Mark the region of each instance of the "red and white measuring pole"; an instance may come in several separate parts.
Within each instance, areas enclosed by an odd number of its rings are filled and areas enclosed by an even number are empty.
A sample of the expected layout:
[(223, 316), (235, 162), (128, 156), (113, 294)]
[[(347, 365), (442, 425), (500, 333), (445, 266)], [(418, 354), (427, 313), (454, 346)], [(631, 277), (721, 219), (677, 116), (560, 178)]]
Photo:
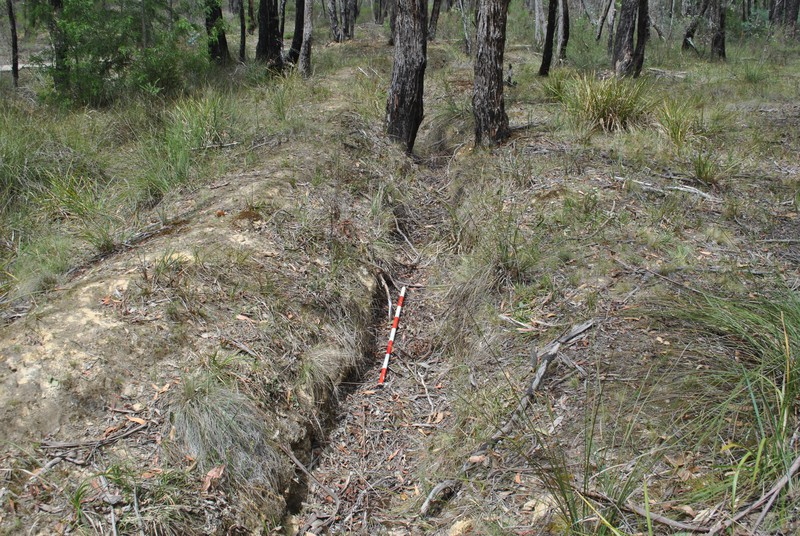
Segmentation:
[(392, 327), (390, 332), (387, 350), (382, 367), (378, 384), (381, 387), (384, 383), (396, 333), (399, 324), (399, 320), (406, 291), (405, 285), (401, 290), (398, 298), (395, 315), (393, 320)]

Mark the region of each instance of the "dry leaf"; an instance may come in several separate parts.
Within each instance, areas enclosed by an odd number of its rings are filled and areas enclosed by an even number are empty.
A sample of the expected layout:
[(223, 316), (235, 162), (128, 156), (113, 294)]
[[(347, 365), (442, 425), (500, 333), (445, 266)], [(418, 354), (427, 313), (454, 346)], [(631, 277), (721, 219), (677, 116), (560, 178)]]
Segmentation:
[(486, 459), (486, 455), (474, 455), (469, 457), (468, 462), (476, 464), (481, 463), (485, 461)]
[(215, 467), (208, 471), (203, 480), (203, 484), (201, 490), (203, 492), (207, 491), (211, 488), (212, 484), (219, 480), (222, 476), (224, 472), (225, 466), (224, 464)]
[(394, 459), (400, 451), (400, 449), (397, 449), (388, 457), (387, 461), (390, 461)]
[(693, 518), (697, 515), (696, 513), (691, 506), (687, 505), (680, 505), (676, 506), (673, 506), (672, 509), (675, 510), (682, 512)]
[(142, 425), (146, 424), (146, 422), (144, 419), (127, 415), (126, 416), (126, 417), (129, 421)]

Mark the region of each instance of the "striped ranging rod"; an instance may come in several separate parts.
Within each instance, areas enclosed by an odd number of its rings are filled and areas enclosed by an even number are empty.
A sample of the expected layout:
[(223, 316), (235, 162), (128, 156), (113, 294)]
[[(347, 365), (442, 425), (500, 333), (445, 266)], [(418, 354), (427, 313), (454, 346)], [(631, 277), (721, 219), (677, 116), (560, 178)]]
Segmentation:
[(398, 298), (395, 315), (393, 320), (392, 327), (390, 332), (387, 350), (382, 367), (378, 384), (379, 386), (383, 386), (388, 367), (390, 356), (392, 352), (393, 345), (397, 329), (399, 324), (399, 320), (406, 290), (405, 285), (401, 290)]

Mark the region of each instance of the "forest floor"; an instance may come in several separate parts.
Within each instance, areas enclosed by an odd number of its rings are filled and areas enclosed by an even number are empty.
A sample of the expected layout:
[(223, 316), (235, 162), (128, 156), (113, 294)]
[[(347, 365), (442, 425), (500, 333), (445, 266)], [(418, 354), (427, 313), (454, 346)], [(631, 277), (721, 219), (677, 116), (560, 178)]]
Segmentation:
[[(750, 48), (730, 48), (728, 64), (711, 64), (660, 45), (642, 81), (643, 110), (626, 129), (607, 133), (570, 108), (568, 94), (590, 79), (599, 85), (608, 73), (585, 74), (560, 65), (548, 81), (536, 78), (539, 57), (524, 46), (508, 46), (516, 84), (505, 89), (512, 135), (492, 150), (471, 147), (471, 64), (450, 41), (429, 46), (425, 118), (412, 159), (387, 142), (380, 131), (393, 51), (368, 24), (355, 41), (315, 50), (316, 75), (307, 82), (289, 75), (261, 93), (236, 96), (238, 106), (267, 106), (271, 125), (249, 139), (237, 139), (235, 129), (204, 149), (199, 165), (221, 170), (170, 193), (154, 208), (141, 209), (135, 229), (108, 252), (86, 255), (47, 291), (5, 302), (0, 339), (0, 533), (5, 534), (506, 534), (670, 534), (685, 532), (796, 534), (800, 527), (800, 496), (796, 482), (774, 489), (800, 456), (796, 351), (800, 343), (800, 252), (798, 202), (800, 175), (800, 63), (795, 49), (776, 46), (769, 57), (753, 67)], [(397, 293), (408, 288), (385, 387), (377, 385)], [(535, 391), (528, 389), (539, 371), (545, 375)], [(576, 325), (584, 329), (575, 338), (562, 338)], [(133, 127), (111, 121), (109, 130)]]

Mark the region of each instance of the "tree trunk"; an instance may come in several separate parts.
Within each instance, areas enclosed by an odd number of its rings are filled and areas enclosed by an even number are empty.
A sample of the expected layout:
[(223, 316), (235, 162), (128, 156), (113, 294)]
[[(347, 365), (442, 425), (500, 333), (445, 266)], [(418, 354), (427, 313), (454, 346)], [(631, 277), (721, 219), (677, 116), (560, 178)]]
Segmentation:
[(349, 27), (348, 38), (350, 39), (354, 39), (355, 31), (355, 24), (360, 12), (358, 0), (346, 0), (348, 8), (348, 29)]
[(205, 24), (207, 32), (209, 53), (212, 60), (218, 64), (223, 65), (229, 63), (230, 57), (224, 27), (224, 22), (220, 0), (206, 0)]
[(477, 17), (476, 54), (474, 72), (473, 112), (475, 120), (475, 145), (493, 145), (505, 139), (509, 133), (509, 122), (504, 106), (503, 68), (504, 64), (504, 51), (506, 35), (506, 26), (509, 0), (480, 0)]
[(557, 16), (558, 0), (549, 0), (548, 9), (548, 17), (542, 60), (539, 71), (539, 76), (548, 76), (552, 61), (555, 30)]
[(15, 88), (18, 87), (19, 81), (19, 70), (18, 39), (15, 14), (13, 7), (13, 0), (6, 0), (11, 34), (11, 56), (12, 64), (11, 62), (13, 84)]
[(634, 56), (634, 35), (636, 23), (639, 0), (622, 0), (615, 38), (613, 55), (612, 60), (612, 66), (617, 76), (625, 76), (632, 75), (635, 69)]
[(257, 19), (255, 15), (254, 4), (254, 0), (248, 0), (248, 15), (249, 19), (248, 34), (254, 35), (257, 24)]
[(418, 130), (423, 117), (423, 99), (424, 75), (426, 64), (427, 2), (423, 0), (398, 0), (396, 4), (397, 13), (394, 58), (391, 83), (388, 93), (386, 123), (386, 128), (389, 138), (404, 145), (407, 152), (412, 152)]
[(562, 14), (560, 26), (560, 36), (558, 50), (558, 59), (562, 60), (566, 59), (566, 49), (569, 41), (570, 33), (570, 25), (568, 1), (566, 0), (560, 0)]
[(467, 16), (465, 7), (464, 0), (458, 0), (459, 4), (459, 8), (461, 13), (462, 23), (464, 35), (464, 47), (465, 53), (469, 56), (471, 56), (472, 52), (471, 40), (470, 35), (468, 28)]
[(282, 69), (283, 63), (281, 54), (282, 40), (279, 32), (278, 9), (277, 0), (260, 0), (259, 11), (259, 33), (256, 48), (256, 60), (263, 63), (267, 64), (270, 68), (278, 70)]
[(339, 22), (337, 4), (336, 0), (327, 0), (326, 5), (330, 23), (330, 28), (332, 40), (335, 42), (343, 42), (343, 37)]
[(55, 89), (60, 93), (64, 93), (69, 90), (70, 82), (69, 66), (67, 63), (67, 47), (66, 38), (60, 24), (60, 20), (63, 10), (63, 0), (50, 0), (50, 4), (52, 11), (49, 23), (49, 29), (54, 50), (54, 56), (53, 77)]
[(710, 0), (703, 0), (699, 13), (692, 19), (685, 32), (682, 44), (682, 50), (686, 50), (693, 49), (699, 56), (699, 52), (695, 46), (693, 40), (701, 19), (702, 19), (710, 4)]
[(311, 76), (311, 59), (312, 43), (313, 21), (313, 0), (306, 0), (304, 4), (303, 38), (298, 61), (298, 70), (303, 78), (307, 78)]
[(396, 26), (397, 26), (396, 22), (398, 10), (398, 2), (402, 0), (389, 0), (388, 5), (388, 13), (390, 21), (390, 37), (388, 43), (390, 45), (395, 45), (395, 37), (397, 29)]
[(790, 30), (790, 35), (796, 38), (797, 32), (798, 15), (800, 14), (800, 0), (787, 0), (786, 9), (786, 16), (787, 26)]
[[(296, 64), (299, 58), (300, 52), (304, 38), (305, 12), (305, 4), (306, 0), (296, 0), (295, 24), (291, 46), (286, 59), (287, 63)], [(313, 0), (308, 0), (309, 2), (313, 2)]]
[(441, 8), (441, 0), (433, 0), (431, 15), (428, 30), (428, 40), (432, 42), (435, 38), (436, 31)]
[(544, 43), (546, 30), (545, 27), (545, 22), (543, 6), (543, 0), (534, 0), (534, 4), (533, 7), (535, 23), (534, 36), (534, 42), (537, 47), (541, 47)]
[(649, 0), (639, 0), (637, 27), (637, 36), (636, 47), (634, 53), (634, 64), (633, 75), (635, 78), (640, 76), (643, 66), (646, 45), (650, 35), (651, 20), (649, 14)]
[(384, 8), (382, 0), (372, 0), (372, 7), (374, 22), (379, 25), (383, 25), (384, 21)]
[(612, 0), (608, 17), (608, 32), (607, 49), (609, 56), (613, 56), (614, 40), (614, 30), (616, 17), (617, 15), (616, 4), (614, 0)]
[(715, 6), (714, 21), (715, 31), (712, 38), (711, 49), (711, 55), (712, 59), (718, 59), (722, 61), (726, 60), (725, 40), (726, 28), (726, 8), (724, 0), (715, 0)]
[(601, 38), (604, 25), (609, 14), (609, 11), (613, 4), (614, 0), (606, 0), (605, 7), (601, 13), (600, 20), (599, 18), (596, 37), (596, 41), (600, 42), (599, 41)]
[(246, 40), (247, 30), (246, 26), (245, 5), (244, 0), (239, 0), (239, 11), (240, 33), (239, 62), (245, 63), (246, 59)]
[(281, 42), (285, 33), (285, 22), (286, 8), (287, 0), (280, 0), (280, 14), (279, 33), (281, 37)]

